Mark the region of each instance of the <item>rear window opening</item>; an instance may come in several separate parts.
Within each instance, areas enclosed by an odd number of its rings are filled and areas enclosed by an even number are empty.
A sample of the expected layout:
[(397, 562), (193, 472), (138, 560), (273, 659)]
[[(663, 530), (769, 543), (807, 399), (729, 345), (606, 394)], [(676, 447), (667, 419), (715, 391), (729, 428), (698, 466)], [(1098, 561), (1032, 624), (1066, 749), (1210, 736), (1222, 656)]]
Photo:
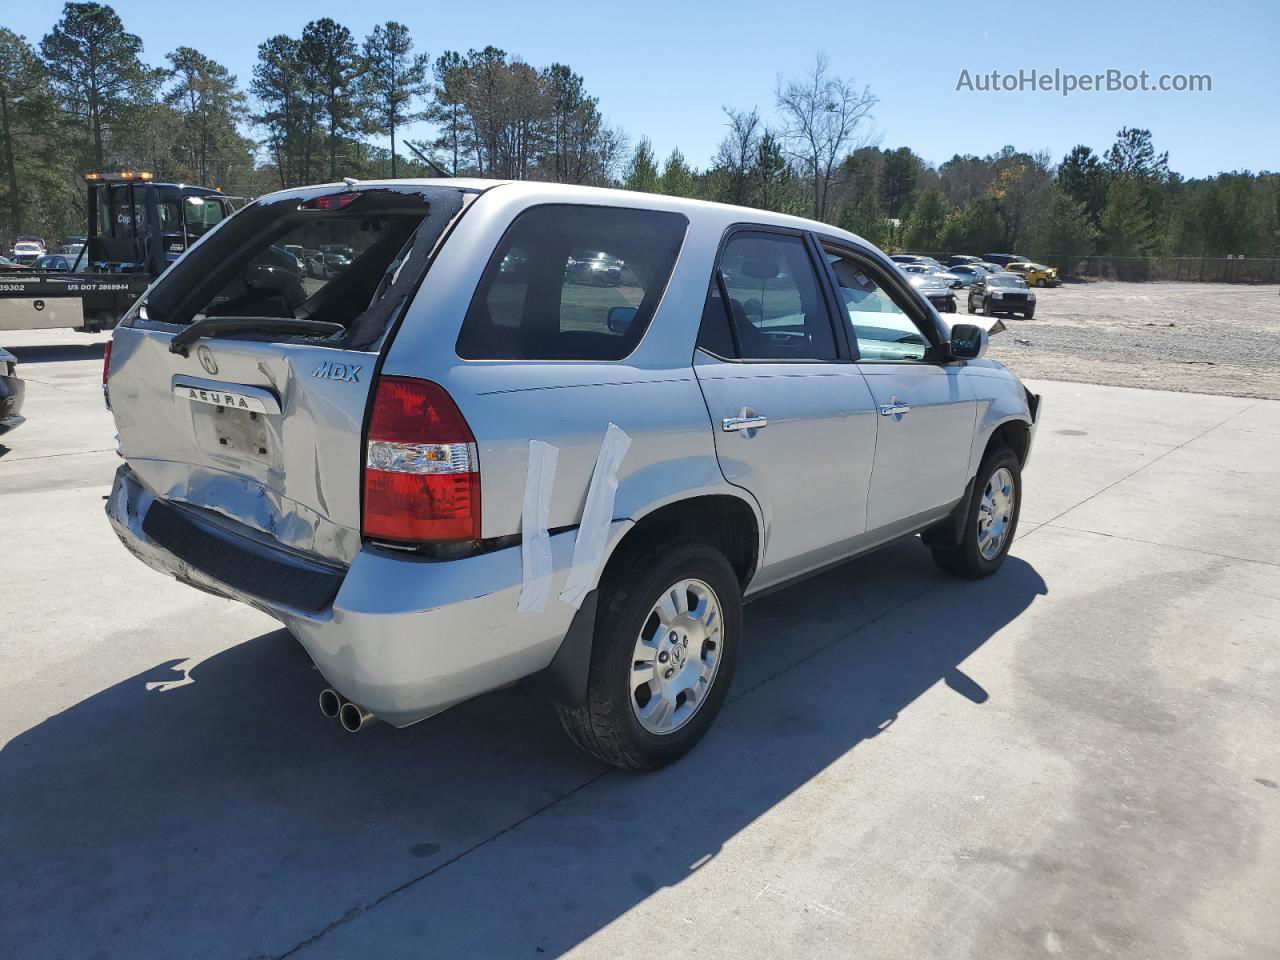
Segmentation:
[[(450, 188), (431, 188), (412, 193), (389, 190), (348, 191), (305, 201), (291, 198), (245, 208), (168, 271), (151, 292), (140, 315), (147, 321), (184, 326), (208, 318), (271, 318), (321, 321), (341, 325), (343, 332), (323, 342), (346, 348), (376, 344), (390, 323), (395, 307), (403, 304), (422, 277), (431, 251), (446, 225), (461, 208), (463, 194)], [(254, 339), (254, 332), (239, 334)]]

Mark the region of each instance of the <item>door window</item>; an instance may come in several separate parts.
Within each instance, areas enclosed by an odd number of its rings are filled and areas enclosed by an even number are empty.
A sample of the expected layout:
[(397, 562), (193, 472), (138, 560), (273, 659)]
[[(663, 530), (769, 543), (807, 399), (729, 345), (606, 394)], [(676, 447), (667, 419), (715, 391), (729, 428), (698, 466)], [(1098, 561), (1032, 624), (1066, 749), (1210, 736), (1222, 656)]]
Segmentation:
[(851, 340), (855, 341), (860, 359), (878, 360), (918, 361), (927, 359), (931, 344), (914, 319), (857, 259), (839, 250), (823, 245), (838, 286), (838, 292), (844, 305)]
[(728, 300), (720, 297), (719, 284), (713, 281), (698, 344), (723, 357), (732, 345), (738, 358), (761, 360), (833, 360), (838, 358), (832, 327), (811, 258), (802, 239), (794, 235), (744, 232), (733, 235), (722, 253), (718, 268)]

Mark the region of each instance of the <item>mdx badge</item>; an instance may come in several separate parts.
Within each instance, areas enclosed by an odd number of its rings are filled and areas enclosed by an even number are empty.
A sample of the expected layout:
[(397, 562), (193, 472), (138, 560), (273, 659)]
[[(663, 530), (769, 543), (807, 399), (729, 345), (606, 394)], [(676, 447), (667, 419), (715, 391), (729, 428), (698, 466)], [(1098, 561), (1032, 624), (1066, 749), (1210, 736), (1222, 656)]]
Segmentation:
[(329, 361), (324, 361), (313, 371), (313, 378), (328, 379), (353, 383), (360, 383), (359, 377), (361, 366), (353, 364)]

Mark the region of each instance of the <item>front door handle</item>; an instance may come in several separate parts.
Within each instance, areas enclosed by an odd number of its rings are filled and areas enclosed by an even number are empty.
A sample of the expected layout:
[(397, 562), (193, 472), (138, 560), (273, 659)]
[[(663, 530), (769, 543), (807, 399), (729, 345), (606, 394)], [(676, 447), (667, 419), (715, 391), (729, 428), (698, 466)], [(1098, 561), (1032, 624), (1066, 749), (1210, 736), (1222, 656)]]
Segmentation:
[(879, 411), (882, 416), (901, 416), (910, 412), (910, 405), (894, 396), (889, 403), (879, 404)]
[(727, 417), (722, 420), (722, 429), (726, 432), (761, 429), (768, 425), (768, 420), (765, 416), (752, 415), (750, 416)]

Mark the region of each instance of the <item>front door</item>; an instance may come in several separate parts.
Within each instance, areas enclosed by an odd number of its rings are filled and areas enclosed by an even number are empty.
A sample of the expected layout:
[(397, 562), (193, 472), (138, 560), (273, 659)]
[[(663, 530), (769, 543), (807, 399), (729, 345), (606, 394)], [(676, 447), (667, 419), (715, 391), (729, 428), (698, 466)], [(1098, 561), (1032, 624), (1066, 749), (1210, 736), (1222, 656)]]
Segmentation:
[(864, 375), (877, 409), (876, 453), (868, 502), (867, 527), (870, 532), (914, 525), (922, 517), (949, 507), (963, 496), (968, 480), (978, 403), (961, 364), (942, 362), (936, 343), (940, 334), (929, 309), (908, 294), (878, 261), (859, 252), (823, 242), (823, 247), (845, 309), (850, 339), (856, 345), (859, 358), (856, 365)]
[(865, 378), (838, 350), (830, 315), (807, 240), (800, 233), (750, 229), (736, 231), (724, 246), (708, 299), (694, 367), (711, 415), (718, 458), (726, 479), (752, 492), (765, 519), (763, 564), (752, 586), (763, 587), (839, 558), (866, 528), (865, 505), (874, 456), (877, 414)]

